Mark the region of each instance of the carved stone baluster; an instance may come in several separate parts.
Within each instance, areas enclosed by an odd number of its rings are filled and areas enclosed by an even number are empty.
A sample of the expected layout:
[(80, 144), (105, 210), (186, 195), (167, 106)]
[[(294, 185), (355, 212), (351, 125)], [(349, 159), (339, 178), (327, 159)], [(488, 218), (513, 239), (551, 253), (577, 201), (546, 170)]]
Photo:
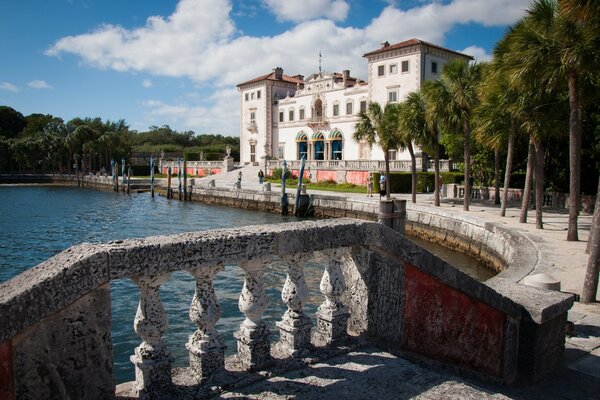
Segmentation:
[(300, 356), (307, 352), (310, 346), (311, 322), (309, 317), (304, 314), (303, 306), (308, 297), (308, 290), (304, 276), (303, 265), (308, 255), (299, 254), (294, 256), (284, 258), (288, 266), (288, 272), (286, 280), (283, 287), (281, 296), (283, 301), (288, 307), (281, 321), (276, 323), (280, 331), (280, 336), (279, 349), (290, 356), (295, 357)]
[(349, 315), (347, 309), (340, 300), (346, 288), (341, 267), (343, 262), (342, 257), (349, 251), (346, 249), (336, 249), (319, 252), (328, 260), (325, 269), (320, 285), (320, 291), (325, 297), (325, 301), (318, 307), (317, 314), (317, 328), (315, 334), (318, 341), (324, 343), (329, 344), (337, 342), (347, 337), (347, 323)]
[(242, 291), (238, 303), (240, 311), (247, 317), (240, 326), (240, 331), (233, 333), (238, 343), (238, 358), (241, 363), (242, 367), (248, 370), (254, 370), (262, 368), (269, 364), (271, 360), (270, 349), (269, 328), (261, 318), (268, 304), (268, 300), (261, 281), (261, 274), (268, 261), (259, 259), (247, 261), (240, 264), (241, 268), (246, 271), (245, 279)]
[(162, 339), (168, 328), (168, 320), (160, 299), (159, 288), (163, 282), (170, 278), (170, 273), (149, 277), (141, 276), (132, 279), (140, 288), (140, 300), (134, 323), (135, 332), (143, 339), (142, 343), (137, 347), (130, 359), (135, 366), (135, 372), (136, 378), (135, 389), (140, 399), (154, 398), (168, 391), (171, 386), (171, 364), (173, 360)]
[(208, 267), (200, 267), (189, 271), (196, 279), (196, 290), (190, 308), (189, 314), (190, 318), (199, 328), (190, 336), (186, 348), (188, 349), (190, 358), (190, 368), (198, 381), (202, 382), (209, 378), (212, 374), (224, 368), (224, 346), (220, 337), (214, 326), (220, 318), (220, 309), (213, 286), (213, 276), (222, 269), (222, 264)]

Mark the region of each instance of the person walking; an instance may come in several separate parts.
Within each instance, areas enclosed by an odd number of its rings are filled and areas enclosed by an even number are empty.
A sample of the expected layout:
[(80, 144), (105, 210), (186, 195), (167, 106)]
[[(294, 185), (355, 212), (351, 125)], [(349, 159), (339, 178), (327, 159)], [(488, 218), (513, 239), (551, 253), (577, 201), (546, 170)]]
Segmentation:
[(240, 189), (241, 189), (242, 172), (240, 170), (237, 177), (237, 188)]
[(258, 173), (258, 176), (259, 184), (263, 184), (264, 178), (264, 173), (261, 168)]
[(366, 180), (367, 188), (367, 195), (368, 197), (372, 197), (373, 181), (373, 177), (371, 173), (370, 172)]

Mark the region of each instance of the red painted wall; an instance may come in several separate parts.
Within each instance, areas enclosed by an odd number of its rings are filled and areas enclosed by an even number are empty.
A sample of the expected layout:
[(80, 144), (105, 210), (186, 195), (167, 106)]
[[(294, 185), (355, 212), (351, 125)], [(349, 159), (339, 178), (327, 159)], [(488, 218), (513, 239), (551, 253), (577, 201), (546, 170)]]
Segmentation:
[(347, 171), (346, 174), (346, 182), (351, 183), (357, 185), (366, 185), (366, 180), (370, 172), (366, 171)]
[(336, 181), (336, 171), (323, 170), (319, 170), (318, 172), (317, 170), (317, 181), (325, 181), (329, 180)]
[(499, 311), (452, 288), (447, 286), (442, 282), (411, 265), (405, 264), (404, 286), (405, 298), (403, 313), (403, 345), (407, 350), (467, 367), (474, 370), (498, 377), (502, 377), (502, 358), (505, 315)]
[(15, 399), (14, 386), (12, 355), (12, 344), (10, 339), (0, 345), (0, 399), (7, 400), (11, 400)]

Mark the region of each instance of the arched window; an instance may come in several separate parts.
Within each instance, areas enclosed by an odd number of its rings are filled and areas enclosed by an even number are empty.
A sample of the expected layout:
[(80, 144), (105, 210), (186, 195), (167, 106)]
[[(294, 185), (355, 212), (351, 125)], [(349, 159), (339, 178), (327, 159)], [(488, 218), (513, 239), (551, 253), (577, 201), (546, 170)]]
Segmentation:
[(314, 107), (314, 112), (313, 116), (316, 121), (320, 121), (322, 119), (323, 113), (323, 107), (321, 99), (317, 99), (315, 102)]
[(296, 138), (297, 146), (297, 156), (299, 160), (303, 157), (307, 158), (307, 151), (308, 147), (307, 145), (308, 139), (307, 134), (303, 131), (301, 131), (297, 134)]
[(337, 129), (333, 129), (329, 134), (328, 138), (331, 144), (330, 149), (331, 147), (331, 160), (342, 160), (343, 142), (343, 137), (342, 132)]
[(311, 139), (314, 143), (314, 159), (317, 160), (324, 160), (324, 136), (322, 132), (317, 132), (312, 135)]

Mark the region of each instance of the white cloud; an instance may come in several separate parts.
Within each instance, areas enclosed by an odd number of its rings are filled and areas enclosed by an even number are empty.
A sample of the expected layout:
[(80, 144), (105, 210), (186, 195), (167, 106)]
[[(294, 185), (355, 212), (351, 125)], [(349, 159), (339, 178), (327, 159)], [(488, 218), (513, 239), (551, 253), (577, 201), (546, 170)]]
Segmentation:
[(43, 80), (32, 80), (34, 81), (30, 81), (27, 85), (32, 88), (35, 89), (53, 89), (53, 87)]
[(147, 110), (148, 119), (152, 122), (162, 124), (176, 124), (199, 134), (211, 133), (212, 134), (221, 134), (229, 136), (235, 136), (239, 135), (239, 94), (235, 88), (217, 90), (214, 94), (205, 99), (207, 105), (201, 104), (192, 104), (185, 102), (173, 104), (168, 104), (158, 100), (150, 100), (143, 103)]
[(19, 88), (16, 86), (8, 82), (3, 82), (1, 83), (0, 84), (0, 89), (9, 91), (14, 92), (19, 92)]
[(152, 81), (148, 79), (144, 79), (142, 82), (142, 86), (145, 88), (149, 88), (153, 87), (153, 85)]
[(470, 46), (460, 51), (462, 53), (473, 56), (476, 62), (487, 62), (491, 60), (492, 59), (492, 55), (487, 53), (483, 48), (476, 46)]
[(323, 17), (337, 21), (342, 21), (346, 19), (350, 7), (346, 1), (342, 0), (305, 0), (301, 1), (295, 0), (263, 0), (263, 4), (276, 16), (278, 20), (287, 21), (300, 22)]
[[(474, 23), (486, 26), (510, 24), (523, 15), (530, 0), (453, 0), (449, 2), (428, 1), (406, 10), (392, 3), (365, 27), (340, 27), (333, 21), (347, 18), (348, 2), (329, 0), (279, 1), (263, 0), (280, 19), (301, 21), (285, 32), (271, 36), (248, 36), (237, 31), (231, 16), (232, 7), (229, 0), (180, 0), (173, 14), (167, 17), (149, 17), (143, 27), (128, 29), (113, 25), (102, 25), (93, 32), (61, 38), (45, 52), (48, 56), (77, 55), (82, 61), (96, 68), (145, 73), (154, 75), (187, 78), (203, 87), (211, 87), (218, 105), (207, 106), (192, 104), (190, 99), (184, 104), (159, 104), (147, 105), (150, 115), (167, 117), (185, 122), (186, 126), (198, 132), (208, 129), (227, 134), (238, 123), (239, 101), (233, 85), (266, 73), (278, 66), (283, 67), (286, 74), (310, 74), (318, 69), (318, 52), (323, 52), (323, 69), (327, 71), (350, 69), (352, 75), (366, 80), (367, 63), (361, 55), (378, 47), (381, 41), (396, 42), (412, 38), (417, 38), (443, 45), (446, 34), (458, 24)], [(473, 46), (463, 50), (483, 60), (487, 57), (484, 50)], [(309, 4), (323, 4), (314, 15)], [(219, 96), (228, 92), (227, 103)]]

